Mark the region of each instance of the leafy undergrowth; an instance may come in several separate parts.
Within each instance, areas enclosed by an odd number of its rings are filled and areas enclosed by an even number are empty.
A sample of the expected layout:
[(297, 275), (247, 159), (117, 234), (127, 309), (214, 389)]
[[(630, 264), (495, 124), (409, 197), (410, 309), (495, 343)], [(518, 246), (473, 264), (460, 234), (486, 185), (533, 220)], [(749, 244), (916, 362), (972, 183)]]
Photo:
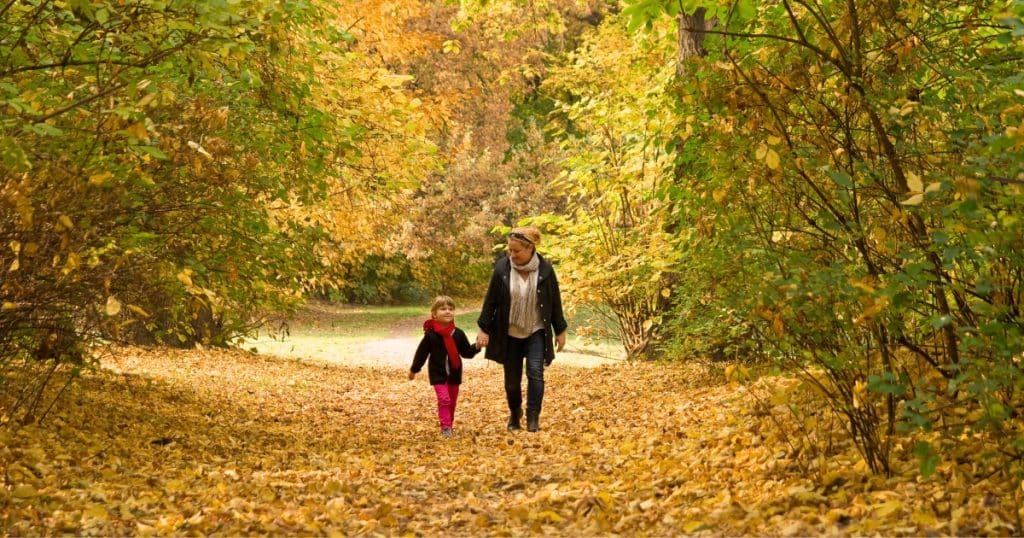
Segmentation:
[(685, 533), (724, 535), (882, 534), (886, 535), (1019, 534), (1015, 494), (991, 479), (976, 478), (970, 461), (942, 466), (930, 480), (916, 479), (916, 462), (908, 456), (891, 479), (867, 476), (851, 447), (837, 431), (831, 454), (815, 472), (803, 472), (768, 414), (742, 388), (712, 382), (698, 367), (617, 364), (588, 370), (555, 366), (549, 370), (541, 433), (506, 433), (500, 367), (477, 368), (462, 387), (454, 439), (441, 439), (436, 424), (433, 393), (421, 376), (411, 383), (399, 369), (363, 368), (277, 359), (239, 351), (118, 349), (102, 371), (87, 376), (69, 392), (42, 425), (0, 432), (0, 462), (5, 468), (0, 496), (0, 530), (9, 535), (241, 534), (592, 535), (674, 535)]

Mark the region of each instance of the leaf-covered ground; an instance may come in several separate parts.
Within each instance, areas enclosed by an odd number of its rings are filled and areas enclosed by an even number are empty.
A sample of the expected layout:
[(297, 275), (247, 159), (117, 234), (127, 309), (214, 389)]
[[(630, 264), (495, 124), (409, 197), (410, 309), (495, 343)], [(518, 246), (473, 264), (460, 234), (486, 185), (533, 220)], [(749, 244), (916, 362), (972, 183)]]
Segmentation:
[(406, 380), (404, 368), (370, 368), (283, 359), (241, 351), (158, 351), (128, 348), (115, 350), (104, 371), (90, 375), (73, 387), (42, 425), (0, 432), (0, 464), (4, 469), (0, 500), (3, 535), (251, 534), (408, 535), (597, 535), (660, 536), (696, 533), (719, 535), (807, 535), (830, 534), (934, 535), (1019, 534), (1016, 492), (977, 475), (971, 462), (943, 464), (929, 481), (915, 479), (916, 461), (897, 462), (898, 474), (891, 479), (867, 476), (849, 444), (837, 436), (824, 468), (803, 472), (763, 406), (756, 405), (746, 390), (714, 381), (697, 367), (617, 364), (588, 369), (555, 365), (549, 371), (541, 433), (506, 433), (500, 367), (479, 363), (462, 387), (453, 440), (441, 439), (436, 425), (434, 396), (425, 379)]

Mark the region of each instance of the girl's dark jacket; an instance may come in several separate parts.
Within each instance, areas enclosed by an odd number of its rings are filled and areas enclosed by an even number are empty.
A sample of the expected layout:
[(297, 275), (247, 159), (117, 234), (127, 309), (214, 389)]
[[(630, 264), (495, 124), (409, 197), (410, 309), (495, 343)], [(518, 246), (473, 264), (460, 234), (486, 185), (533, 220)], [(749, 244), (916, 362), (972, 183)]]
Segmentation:
[[(503, 364), (507, 358), (508, 346), (508, 333), (511, 301), (509, 281), (512, 269), (510, 260), (506, 253), (496, 262), (478, 321), (479, 328), (489, 336), (489, 343), (486, 348), (485, 357)], [(544, 350), (545, 362), (549, 364), (554, 358), (554, 350), (553, 337), (565, 331), (568, 326), (564, 316), (558, 283), (552, 265), (538, 254), (540, 261), (537, 288), (540, 317), (545, 327)]]
[[(452, 368), (448, 359), (448, 354), (441, 335), (431, 330), (426, 330), (424, 335), (414, 354), (411, 372), (416, 373), (420, 372), (424, 364), (427, 362), (430, 385), (446, 384), (461, 385), (462, 375), (462, 368)], [(471, 344), (463, 331), (456, 327), (452, 336), (461, 357), (472, 358), (480, 351)]]

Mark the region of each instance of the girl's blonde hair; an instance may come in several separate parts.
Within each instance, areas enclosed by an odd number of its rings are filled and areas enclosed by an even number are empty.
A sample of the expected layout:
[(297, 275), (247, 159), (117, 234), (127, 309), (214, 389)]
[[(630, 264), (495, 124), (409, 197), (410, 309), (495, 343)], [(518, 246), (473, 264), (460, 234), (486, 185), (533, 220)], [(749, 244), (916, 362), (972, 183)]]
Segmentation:
[(455, 303), (453, 299), (449, 296), (443, 295), (439, 295), (434, 298), (432, 303), (430, 312), (432, 316), (435, 315), (438, 309), (443, 306), (448, 306), (454, 309), (455, 307)]
[(521, 226), (513, 228), (509, 233), (508, 236), (510, 240), (515, 240), (527, 246), (531, 246), (535, 248), (541, 243), (541, 234), (539, 229), (534, 226)]

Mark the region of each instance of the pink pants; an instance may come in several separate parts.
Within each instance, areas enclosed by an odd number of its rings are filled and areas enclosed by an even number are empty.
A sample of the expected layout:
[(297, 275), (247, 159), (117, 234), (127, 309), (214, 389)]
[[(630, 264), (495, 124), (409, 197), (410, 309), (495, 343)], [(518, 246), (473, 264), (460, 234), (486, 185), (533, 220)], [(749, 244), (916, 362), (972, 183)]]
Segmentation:
[(459, 385), (455, 384), (438, 384), (433, 386), (437, 395), (438, 409), (438, 416), (441, 428), (444, 429), (452, 428), (457, 400), (459, 391)]

